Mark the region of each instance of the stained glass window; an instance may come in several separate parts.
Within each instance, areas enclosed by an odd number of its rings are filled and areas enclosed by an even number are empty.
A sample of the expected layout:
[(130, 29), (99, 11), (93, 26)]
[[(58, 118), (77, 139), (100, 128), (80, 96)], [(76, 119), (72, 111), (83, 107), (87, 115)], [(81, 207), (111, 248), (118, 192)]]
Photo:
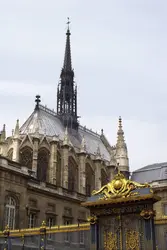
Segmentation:
[(8, 157), (11, 161), (13, 158), (13, 149), (10, 149), (8, 152)]
[(28, 147), (25, 147), (21, 150), (20, 155), (20, 162), (22, 166), (25, 166), (30, 169), (32, 168), (32, 159), (33, 161), (32, 153), (32, 149)]
[(91, 193), (94, 188), (95, 184), (95, 178), (94, 173), (90, 165), (87, 163), (86, 166), (86, 179), (85, 177), (86, 185), (86, 196), (91, 196)]
[(103, 186), (107, 184), (108, 182), (108, 180), (106, 172), (102, 169), (101, 172), (101, 186)]
[(71, 191), (77, 191), (77, 187), (78, 173), (77, 165), (76, 164), (72, 158), (69, 158), (68, 174), (68, 190)]
[(37, 173), (37, 175), (38, 179), (42, 182), (46, 182), (47, 176), (47, 172), (49, 161), (49, 152), (45, 149), (40, 149), (38, 155)]

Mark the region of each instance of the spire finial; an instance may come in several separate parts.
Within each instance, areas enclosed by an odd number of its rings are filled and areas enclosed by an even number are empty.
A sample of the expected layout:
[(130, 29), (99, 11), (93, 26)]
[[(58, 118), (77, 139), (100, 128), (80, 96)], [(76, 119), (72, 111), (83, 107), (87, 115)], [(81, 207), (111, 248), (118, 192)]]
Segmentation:
[(67, 32), (71, 31), (70, 30), (70, 26), (69, 28), (71, 22), (70, 21), (69, 17), (67, 17)]
[(119, 127), (121, 130), (122, 126), (122, 119), (120, 115), (119, 117)]
[(36, 110), (39, 109), (39, 105), (41, 101), (40, 98), (41, 98), (40, 95), (36, 95), (36, 99), (35, 100), (36, 104), (35, 108)]

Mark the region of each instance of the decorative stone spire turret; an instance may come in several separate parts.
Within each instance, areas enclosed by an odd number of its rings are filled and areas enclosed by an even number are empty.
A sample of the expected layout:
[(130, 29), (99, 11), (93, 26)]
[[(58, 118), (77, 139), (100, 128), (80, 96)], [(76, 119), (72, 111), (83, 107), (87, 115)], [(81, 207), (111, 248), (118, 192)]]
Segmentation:
[(15, 128), (14, 133), (14, 138), (18, 138), (19, 136), (19, 119), (17, 119)]
[(126, 177), (129, 178), (129, 162), (127, 148), (124, 137), (124, 132), (122, 126), (122, 121), (121, 117), (119, 117), (119, 121), (118, 128), (117, 136), (116, 151), (116, 161), (118, 165), (119, 170), (124, 173)]
[(80, 153), (86, 153), (86, 144), (84, 136), (83, 135), (82, 139), (80, 151)]
[(57, 93), (57, 113), (59, 116), (64, 126), (76, 130), (78, 129), (78, 125), (77, 106), (77, 88), (74, 84), (74, 72), (72, 68), (71, 57), (70, 36), (71, 35), (69, 27), (70, 22), (69, 21), (69, 17), (68, 19), (67, 26), (68, 24), (66, 35), (66, 46), (65, 51), (64, 62), (60, 77), (60, 82), (58, 86)]
[(122, 128), (122, 119), (120, 116), (119, 118), (118, 130), (117, 135), (117, 142), (116, 147), (126, 147), (126, 144), (124, 138), (124, 132)]
[(101, 160), (101, 154), (99, 145), (98, 145), (96, 153), (96, 160)]

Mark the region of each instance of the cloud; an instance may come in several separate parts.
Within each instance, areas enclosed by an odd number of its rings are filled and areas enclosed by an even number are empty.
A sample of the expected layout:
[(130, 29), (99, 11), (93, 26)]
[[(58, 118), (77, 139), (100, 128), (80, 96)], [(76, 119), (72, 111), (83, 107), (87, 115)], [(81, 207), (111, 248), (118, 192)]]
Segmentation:
[(81, 117), (81, 122), (94, 130), (100, 130), (102, 126), (112, 145), (116, 142), (117, 119), (120, 114), (123, 118), (126, 141), (128, 145), (130, 162), (133, 170), (153, 162), (166, 161), (167, 98), (166, 100), (167, 90), (166, 84), (167, 80), (166, 68), (167, 62), (167, 30), (166, 25), (167, 19), (166, 12), (167, 4), (166, 0), (130, 1), (93, 1), (62, 0), (58, 2), (54, 0), (24, 0), (6, 0), (1, 2), (0, 15), (0, 29), (1, 33), (0, 52), (0, 89), (1, 123), (6, 122), (9, 133), (15, 125), (15, 120), (19, 117), (22, 124), (34, 108), (35, 95), (40, 93), (43, 105), (56, 109), (56, 92), (63, 60), (65, 45), (66, 19), (69, 15), (71, 19), (71, 33), (72, 61), (78, 86), (78, 112)]

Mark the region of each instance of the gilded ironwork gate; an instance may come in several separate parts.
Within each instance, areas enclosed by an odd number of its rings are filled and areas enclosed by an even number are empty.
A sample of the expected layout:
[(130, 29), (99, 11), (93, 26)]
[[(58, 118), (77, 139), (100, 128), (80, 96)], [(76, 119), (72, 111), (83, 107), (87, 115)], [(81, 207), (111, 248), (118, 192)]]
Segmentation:
[(101, 225), (100, 230), (100, 235), (99, 239), (100, 243), (100, 249), (107, 250), (137, 250), (142, 249), (140, 242), (142, 242), (143, 241), (139, 238), (143, 236), (141, 235), (143, 234), (139, 233), (139, 229), (138, 220), (136, 220), (136, 216), (132, 215), (128, 216), (128, 215), (124, 216), (118, 215), (119, 216), (102, 217), (100, 220)]
[(160, 198), (155, 195), (147, 183), (143, 184), (137, 183), (125, 178), (125, 177), (118, 169), (118, 174), (116, 174), (113, 180), (97, 191), (93, 191), (92, 196), (88, 198), (87, 202), (83, 203), (82, 205), (90, 209), (91, 237), (91, 249), (100, 250), (156, 250), (154, 220), (155, 212), (153, 209), (153, 204), (160, 199)]
[(119, 249), (121, 233), (120, 228), (119, 222), (119, 218), (117, 217), (112, 217), (108, 218), (105, 218), (103, 222), (102, 230), (101, 235), (103, 238), (101, 246), (101, 249), (108, 250), (115, 250)]

